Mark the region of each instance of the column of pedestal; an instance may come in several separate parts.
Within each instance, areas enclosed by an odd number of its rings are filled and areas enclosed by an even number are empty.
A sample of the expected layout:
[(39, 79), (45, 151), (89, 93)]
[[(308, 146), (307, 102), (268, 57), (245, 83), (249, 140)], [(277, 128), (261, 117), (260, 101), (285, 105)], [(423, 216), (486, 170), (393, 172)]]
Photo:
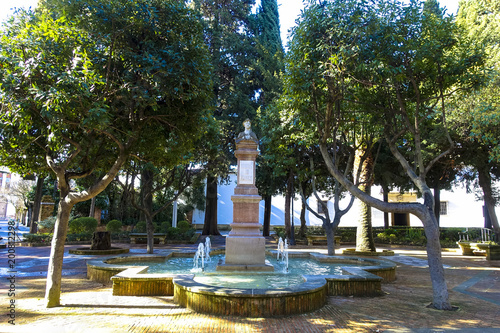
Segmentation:
[(238, 161), (237, 174), (238, 172), (238, 183), (231, 199), (233, 203), (233, 221), (229, 235), (226, 238), (226, 253), (224, 265), (219, 266), (217, 270), (243, 270), (266, 271), (273, 270), (272, 266), (265, 264), (265, 238), (261, 236), (259, 218), (259, 203), (262, 199), (258, 194), (258, 190), (255, 184), (255, 161), (258, 154), (257, 143), (252, 140), (242, 140), (236, 144), (235, 155)]

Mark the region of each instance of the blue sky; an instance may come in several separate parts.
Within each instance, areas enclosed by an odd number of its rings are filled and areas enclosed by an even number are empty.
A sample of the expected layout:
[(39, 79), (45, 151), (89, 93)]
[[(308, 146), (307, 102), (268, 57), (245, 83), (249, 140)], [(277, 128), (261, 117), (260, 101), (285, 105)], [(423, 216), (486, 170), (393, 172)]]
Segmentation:
[[(303, 0), (278, 0), (280, 14), (281, 30), (281, 34), (283, 42), (286, 46), (287, 35), (288, 37), (288, 31), (293, 25), (303, 7)], [(4, 20), (12, 12), (11, 8), (15, 7), (25, 7), (36, 6), (37, 0), (19, 0), (15, 1), (7, 0), (0, 0), (0, 20)], [(438, 0), (441, 5), (446, 7), (448, 13), (457, 14), (459, 0)]]

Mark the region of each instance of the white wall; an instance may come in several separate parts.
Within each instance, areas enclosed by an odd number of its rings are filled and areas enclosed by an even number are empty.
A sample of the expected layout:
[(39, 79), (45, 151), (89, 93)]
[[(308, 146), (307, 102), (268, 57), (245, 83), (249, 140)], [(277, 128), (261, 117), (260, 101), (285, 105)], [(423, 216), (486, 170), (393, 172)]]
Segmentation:
[[(0, 167), (0, 169), (3, 173), (2, 183), (0, 187), (0, 204), (7, 202), (6, 217), (7, 219), (11, 218), (15, 218), (16, 214), (16, 210), (14, 204), (18, 200), (16, 197), (12, 196), (8, 188), (23, 179), (19, 175), (11, 173), (8, 168), (4, 167)], [(7, 174), (10, 174), (10, 180), (11, 181), (7, 182)], [(1, 219), (4, 216), (0, 216)]]
[[(452, 192), (448, 191), (441, 191), (441, 201), (448, 201), (448, 215), (441, 215), (440, 222), (440, 226), (445, 227), (484, 227), (484, 219), (482, 211), (483, 201), (476, 201), (474, 195), (466, 192), (464, 188), (457, 187)], [(232, 223), (233, 208), (231, 199), (236, 185), (236, 175), (232, 174), (228, 185), (218, 185), (218, 192), (219, 201), (218, 206), (218, 224), (228, 224)], [(272, 198), (271, 225), (284, 225), (284, 214), (285, 200), (284, 196), (279, 195)], [(356, 226), (358, 221), (359, 201), (356, 199), (354, 204), (350, 211), (341, 219), (340, 227)], [(376, 209), (372, 208), (372, 226), (384, 226), (384, 213)], [(300, 225), (300, 221), (301, 203), (300, 198), (296, 196), (293, 204), (294, 212), (294, 225)], [(193, 217), (193, 224), (204, 224), (204, 211), (195, 210)], [(311, 213), (306, 211), (306, 220), (308, 225), (316, 225), (320, 226), (322, 222)], [(410, 226), (422, 226), (421, 220), (410, 214)], [(372, 187), (372, 195), (382, 200), (382, 193), (379, 186)], [(260, 223), (262, 223), (264, 218), (264, 201), (261, 201), (259, 209)], [(312, 208), (316, 209), (317, 203), (315, 198), (309, 198), (308, 201)], [(341, 203), (341, 208), (345, 208), (348, 203), (348, 199), (344, 199)], [(329, 211), (333, 213), (333, 202), (329, 201), (328, 205)], [(500, 209), (497, 209), (497, 214), (500, 215)], [(422, 198), (416, 201), (423, 202)]]

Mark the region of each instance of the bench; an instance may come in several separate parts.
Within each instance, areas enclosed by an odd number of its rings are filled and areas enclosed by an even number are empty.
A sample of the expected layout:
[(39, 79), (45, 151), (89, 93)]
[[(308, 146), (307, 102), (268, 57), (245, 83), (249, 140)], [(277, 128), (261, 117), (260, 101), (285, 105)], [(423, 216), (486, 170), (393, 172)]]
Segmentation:
[[(307, 240), (307, 244), (308, 246), (312, 246), (315, 244), (326, 244), (327, 242), (326, 235), (310, 235), (306, 236)], [(336, 248), (340, 248), (340, 244), (341, 236), (334, 236), (334, 247)]]
[[(147, 233), (130, 233), (129, 235), (131, 244), (137, 244), (137, 240), (140, 239), (148, 240), (147, 239)], [(167, 235), (166, 233), (155, 233), (153, 234), (154, 240), (158, 240), (158, 244), (162, 245), (165, 244)]]

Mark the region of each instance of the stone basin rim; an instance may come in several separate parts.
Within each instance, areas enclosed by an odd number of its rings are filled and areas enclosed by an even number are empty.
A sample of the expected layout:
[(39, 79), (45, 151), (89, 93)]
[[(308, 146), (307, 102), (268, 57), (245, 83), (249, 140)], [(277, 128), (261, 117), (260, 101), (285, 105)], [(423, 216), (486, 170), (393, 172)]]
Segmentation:
[[(298, 292), (301, 290), (310, 290), (312, 281), (317, 284), (317, 279), (337, 280), (350, 281), (372, 279), (383, 279), (369, 272), (376, 270), (390, 270), (395, 269), (396, 263), (391, 262), (381, 259), (363, 258), (348, 256), (330, 256), (316, 253), (300, 252), (296, 252), (290, 257), (297, 257), (308, 258), (323, 263), (332, 263), (339, 262), (344, 263), (359, 262), (364, 264), (357, 266), (341, 266), (342, 271), (348, 274), (336, 275), (302, 275), (306, 282), (291, 287), (281, 288), (258, 288), (252, 289), (206, 285), (195, 281), (193, 273), (147, 273), (149, 266), (126, 265), (120, 264), (120, 261), (126, 261), (133, 259), (139, 261), (156, 260), (160, 261), (169, 259), (173, 257), (188, 257), (192, 252), (183, 251), (185, 252), (171, 252), (167, 254), (127, 254), (99, 259), (87, 260), (87, 267), (117, 272), (110, 280), (128, 279), (126, 280), (146, 280), (169, 279), (182, 281), (190, 280), (194, 282), (187, 284), (184, 288), (192, 288), (195, 284), (207, 288), (225, 290), (237, 290), (240, 292), (247, 290), (254, 294), (256, 290), (261, 290), (267, 293), (274, 290), (282, 292)], [(219, 250), (216, 252), (223, 252), (223, 250)]]
[(264, 297), (282, 297), (285, 295), (289, 296), (307, 294), (317, 291), (325, 287), (328, 275), (307, 275), (302, 277), (306, 280), (302, 283), (292, 287), (280, 288), (257, 288), (253, 289), (249, 288), (244, 288), (224, 287), (209, 285), (198, 282), (196, 280), (187, 278), (177, 278), (173, 279), (173, 283), (177, 286), (190, 291), (194, 293), (210, 295), (245, 297), (255, 298)]

